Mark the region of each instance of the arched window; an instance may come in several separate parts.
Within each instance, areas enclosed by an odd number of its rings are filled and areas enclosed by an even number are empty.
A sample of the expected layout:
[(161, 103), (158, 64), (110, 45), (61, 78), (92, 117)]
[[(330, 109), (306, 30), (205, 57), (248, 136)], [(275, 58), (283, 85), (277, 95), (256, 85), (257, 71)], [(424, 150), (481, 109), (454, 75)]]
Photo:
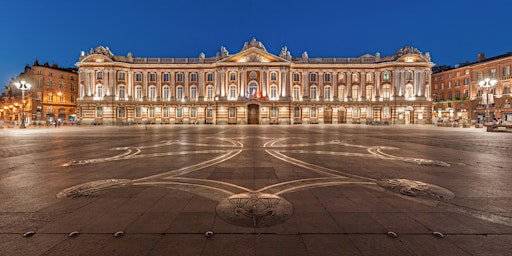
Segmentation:
[(124, 99), (126, 98), (126, 87), (124, 85), (120, 85), (118, 91), (118, 95), (119, 99), (123, 100)]
[(192, 100), (196, 100), (197, 98), (197, 87), (195, 86), (191, 86), (190, 89), (190, 99)]
[(366, 86), (366, 98), (368, 99), (372, 99), (373, 97), (373, 86)]
[(275, 99), (279, 98), (277, 96), (277, 86), (274, 84), (270, 86), (270, 97), (271, 99)]
[(96, 88), (96, 97), (101, 99), (102, 97), (103, 99), (103, 86), (100, 84), (98, 84)]
[(207, 99), (209, 100), (213, 100), (213, 86), (209, 85), (207, 87)]
[(331, 98), (331, 87), (329, 86), (325, 86), (324, 89), (324, 100), (330, 100)]
[(295, 100), (299, 100), (300, 98), (300, 87), (296, 85), (296, 86), (293, 87), (293, 99)]
[(385, 99), (390, 99), (391, 92), (390, 85), (388, 84), (386, 84), (382, 86), (382, 97)]
[(230, 72), (230, 81), (235, 81), (236, 79), (236, 73), (234, 72)]
[(366, 76), (366, 82), (370, 82), (369, 83), (373, 82), (373, 74), (371, 73), (367, 73)]
[(359, 86), (356, 85), (352, 87), (352, 99), (356, 100), (359, 99)]
[(149, 89), (149, 99), (152, 101), (156, 101), (156, 87), (154, 86), (150, 86)]
[(405, 88), (405, 95), (404, 95), (406, 99), (412, 99), (414, 96), (413, 89), (413, 85), (411, 84), (407, 84)]
[(170, 96), (170, 93), (169, 86), (165, 86), (163, 87), (162, 98), (165, 100), (169, 100)]
[(301, 112), (300, 107), (296, 106), (294, 108), (294, 116), (295, 118), (299, 118), (301, 116)]
[(347, 93), (346, 86), (342, 85), (344, 86), (339, 86), (338, 89), (338, 98), (343, 101), (347, 97)]
[(176, 98), (181, 100), (182, 98), (183, 100), (183, 88), (182, 86), (178, 86), (176, 89)]
[(317, 98), (317, 90), (316, 86), (312, 86), (310, 89), (310, 97), (312, 100), (316, 100)]
[(352, 73), (352, 82), (359, 82), (359, 74), (357, 73)]
[(236, 86), (234, 85), (230, 85), (229, 90), (229, 97), (230, 99), (235, 100), (236, 98)]
[(138, 100), (142, 100), (142, 87), (140, 86), (136, 86), (135, 91), (135, 98)]
[(251, 82), (249, 85), (249, 89), (250, 97), (255, 98), (257, 97), (258, 90), (258, 86), (255, 82)]

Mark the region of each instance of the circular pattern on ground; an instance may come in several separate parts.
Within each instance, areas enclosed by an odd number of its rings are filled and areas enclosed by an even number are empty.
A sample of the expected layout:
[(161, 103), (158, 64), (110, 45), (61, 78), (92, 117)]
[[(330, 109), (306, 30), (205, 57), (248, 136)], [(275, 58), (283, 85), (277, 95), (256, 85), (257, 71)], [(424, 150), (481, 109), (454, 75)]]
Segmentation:
[(377, 182), (378, 185), (396, 192), (409, 196), (419, 196), (430, 197), (436, 199), (450, 199), (455, 197), (455, 194), (449, 190), (436, 185), (426, 183), (419, 181), (410, 180), (406, 179), (395, 178), (393, 179), (384, 179)]
[(256, 192), (252, 192), (233, 195), (221, 201), (217, 206), (216, 211), (218, 216), (225, 221), (233, 225), (249, 227), (267, 227), (282, 223), (292, 216), (293, 212), (293, 207), (291, 203), (285, 199), (276, 195)]

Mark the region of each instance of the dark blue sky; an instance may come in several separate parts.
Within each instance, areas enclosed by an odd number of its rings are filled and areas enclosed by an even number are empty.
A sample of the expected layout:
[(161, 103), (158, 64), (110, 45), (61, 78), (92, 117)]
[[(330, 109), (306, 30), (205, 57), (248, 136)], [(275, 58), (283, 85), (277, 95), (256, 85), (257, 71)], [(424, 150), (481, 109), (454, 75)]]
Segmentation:
[(47, 62), (69, 68), (77, 62), (81, 51), (86, 51), (99, 45), (108, 46), (114, 54), (125, 55), (131, 51), (135, 57), (197, 57), (201, 51), (211, 58), (224, 45), (230, 53), (240, 52), (244, 42), (254, 37), (263, 43), (269, 52), (277, 55), (283, 46), (287, 46), (292, 56), (300, 57), (303, 51), (307, 51), (310, 57), (355, 57), (365, 54), (379, 52), (383, 55), (391, 55), (404, 45), (412, 45), (424, 53), (429, 51), (434, 62), (439, 65), (446, 64), (451, 65), (466, 61), (476, 61), (478, 52), (484, 52), (489, 57), (512, 51), (511, 14), (512, 2), (504, 0), (477, 1), (473, 0), (432, 0), (428, 1), (394, 0), (384, 1), (380, 0), (352, 1), (318, 0), (313, 1), (295, 0), (200, 0), (127, 0), (123, 1), (105, 0), (72, 1), (67, 0), (27, 0), (23, 1), (3, 1), (0, 5), (0, 87), (6, 85), (11, 78), (22, 72), (25, 64), (32, 64), (36, 58), (41, 63)]

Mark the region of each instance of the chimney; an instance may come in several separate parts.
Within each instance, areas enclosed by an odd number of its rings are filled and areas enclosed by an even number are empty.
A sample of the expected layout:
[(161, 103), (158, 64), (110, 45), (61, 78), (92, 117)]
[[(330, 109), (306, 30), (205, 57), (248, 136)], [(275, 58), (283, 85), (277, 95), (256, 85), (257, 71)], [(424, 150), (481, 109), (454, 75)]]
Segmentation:
[(485, 54), (483, 53), (479, 53), (478, 56), (478, 62), (483, 61), (485, 58)]

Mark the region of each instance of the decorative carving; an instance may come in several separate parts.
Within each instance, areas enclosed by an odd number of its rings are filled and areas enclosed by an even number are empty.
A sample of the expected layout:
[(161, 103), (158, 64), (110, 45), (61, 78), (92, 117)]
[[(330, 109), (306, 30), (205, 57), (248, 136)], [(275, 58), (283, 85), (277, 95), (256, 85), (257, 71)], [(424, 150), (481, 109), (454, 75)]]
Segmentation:
[(257, 48), (266, 52), (267, 51), (263, 44), (259, 41), (258, 41), (253, 37), (251, 41), (249, 42), (245, 42), (243, 47), (242, 51), (251, 48)]
[(418, 49), (411, 46), (406, 46), (398, 50), (397, 55), (402, 56), (402, 55), (411, 54), (415, 54), (422, 55), (422, 54)]
[(114, 56), (110, 50), (108, 46), (107, 47), (99, 46), (95, 49), (91, 48), (88, 55), (97, 54), (99, 54), (107, 56), (111, 58)]

